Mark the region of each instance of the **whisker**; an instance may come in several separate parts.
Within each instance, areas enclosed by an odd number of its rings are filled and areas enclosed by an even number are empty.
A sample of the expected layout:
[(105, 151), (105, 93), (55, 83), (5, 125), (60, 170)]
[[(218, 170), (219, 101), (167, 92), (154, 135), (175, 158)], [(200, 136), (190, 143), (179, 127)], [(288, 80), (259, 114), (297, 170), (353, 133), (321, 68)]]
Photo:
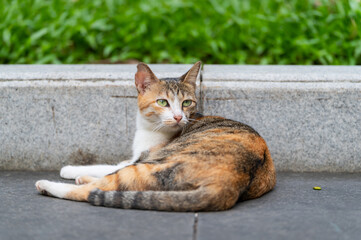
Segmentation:
[(161, 126), (158, 130), (158, 131), (162, 129), (164, 126), (165, 128), (165, 125), (161, 125)]
[(157, 132), (159, 130), (160, 126), (155, 127), (152, 131), (154, 132)]
[(155, 132), (159, 130), (163, 127), (165, 126), (160, 122), (160, 123), (153, 128), (152, 131)]

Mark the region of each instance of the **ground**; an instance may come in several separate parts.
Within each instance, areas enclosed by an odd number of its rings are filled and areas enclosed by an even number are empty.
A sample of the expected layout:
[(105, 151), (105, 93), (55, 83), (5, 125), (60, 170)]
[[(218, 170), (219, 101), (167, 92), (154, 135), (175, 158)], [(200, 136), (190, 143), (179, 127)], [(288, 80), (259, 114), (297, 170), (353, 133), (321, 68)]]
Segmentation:
[[(361, 174), (303, 173), (278, 173), (278, 182), (275, 189), (261, 198), (240, 203), (230, 210), (222, 212), (192, 213), (180, 213), (115, 209), (93, 206), (87, 203), (83, 203), (57, 199), (39, 195), (34, 186), (36, 180), (43, 179), (62, 181), (56, 172), (32, 172), (0, 171), (0, 240), (14, 239), (18, 240), (25, 239), (29, 240), (56, 239), (150, 239), (205, 239), (209, 240), (216, 239), (312, 239), (360, 239), (361, 233)], [(313, 186), (322, 186), (322, 191), (313, 190)]]

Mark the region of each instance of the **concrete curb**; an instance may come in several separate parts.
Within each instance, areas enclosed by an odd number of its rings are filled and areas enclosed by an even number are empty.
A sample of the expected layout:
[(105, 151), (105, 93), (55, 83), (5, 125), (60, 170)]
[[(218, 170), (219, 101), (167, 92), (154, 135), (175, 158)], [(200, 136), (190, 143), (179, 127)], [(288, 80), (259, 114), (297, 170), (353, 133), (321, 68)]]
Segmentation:
[[(131, 152), (131, 142), (134, 134), (136, 106), (136, 93), (133, 80), (136, 69), (135, 65), (1, 65), (0, 70), (0, 169), (9, 170), (52, 170), (68, 164), (116, 163), (129, 157)], [(200, 105), (204, 113), (222, 116), (250, 124), (266, 139), (278, 170), (293, 171), (302, 171), (361, 172), (361, 67), (330, 66), (259, 66), (219, 65), (205, 65), (201, 76)], [(150, 65), (158, 77), (173, 77), (182, 75), (192, 65)]]

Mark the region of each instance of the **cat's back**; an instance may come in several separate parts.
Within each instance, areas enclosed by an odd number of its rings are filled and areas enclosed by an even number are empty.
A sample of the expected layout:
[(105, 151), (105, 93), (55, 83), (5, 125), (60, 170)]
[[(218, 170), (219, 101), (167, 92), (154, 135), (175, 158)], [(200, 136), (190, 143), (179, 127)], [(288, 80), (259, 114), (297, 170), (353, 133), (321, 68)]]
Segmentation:
[(247, 156), (248, 158), (252, 157), (253, 158), (257, 157), (262, 158), (267, 147), (265, 142), (261, 136), (251, 127), (245, 124), (232, 120), (214, 116), (209, 116), (205, 117), (201, 117), (191, 124), (188, 125), (182, 132), (180, 137), (175, 139), (171, 144), (177, 151), (184, 153), (191, 149), (195, 150), (197, 149), (202, 150), (199, 154), (216, 156), (219, 160), (219, 156), (231, 157), (231, 160), (239, 160)]
[(212, 202), (216, 205), (220, 203), (225, 204), (219, 207), (221, 209), (226, 209), (233, 205), (238, 200), (243, 200), (256, 198), (273, 189), (276, 183), (276, 173), (270, 153), (264, 140), (254, 129), (247, 125), (239, 122), (219, 117), (211, 117), (199, 118), (185, 127), (181, 134), (167, 145), (161, 149), (151, 153), (146, 161), (161, 163), (162, 168), (161, 172), (163, 177), (161, 182), (166, 184), (165, 190), (184, 190), (197, 189), (205, 186), (216, 194)]
[(251, 134), (258, 136), (260, 136), (253, 128), (247, 125), (240, 122), (216, 116), (202, 116), (184, 128), (181, 135), (182, 136), (189, 134), (195, 134), (205, 132), (212, 132), (212, 130), (218, 130), (217, 133), (228, 134), (234, 134), (238, 133)]
[(169, 161), (178, 161), (206, 165), (210, 167), (220, 167), (226, 169), (221, 165), (226, 165), (230, 171), (249, 171), (248, 168), (254, 168), (263, 163), (267, 155), (270, 157), (267, 146), (263, 138), (251, 127), (242, 123), (220, 117), (210, 116), (199, 118), (184, 128), (180, 136), (175, 139), (162, 149), (152, 156), (161, 162)]

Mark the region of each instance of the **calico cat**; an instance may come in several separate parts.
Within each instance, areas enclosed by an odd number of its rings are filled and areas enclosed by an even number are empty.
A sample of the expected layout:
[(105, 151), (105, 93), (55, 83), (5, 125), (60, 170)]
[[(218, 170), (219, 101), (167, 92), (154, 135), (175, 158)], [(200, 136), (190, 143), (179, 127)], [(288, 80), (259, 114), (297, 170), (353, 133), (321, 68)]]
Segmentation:
[[(256, 131), (249, 126), (238, 122), (220, 117), (210, 116), (200, 116), (196, 114), (196, 100), (195, 93), (197, 76), (200, 69), (201, 63), (197, 62), (188, 72), (178, 79), (158, 79), (146, 64), (140, 62), (135, 78), (135, 82), (138, 93), (138, 101), (139, 111), (137, 117), (137, 129), (134, 141), (132, 161), (127, 162), (128, 166), (111, 166), (107, 169), (102, 169), (98, 175), (89, 176), (78, 176), (76, 180), (77, 185), (53, 182), (42, 180), (36, 182), (36, 188), (41, 194), (78, 201), (87, 201), (94, 205), (98, 205), (110, 207), (171, 211), (214, 211), (230, 209), (238, 201), (256, 198), (273, 189), (276, 183), (276, 173), (270, 153), (264, 140)], [(115, 168), (115, 172), (99, 178), (93, 176), (100, 176)], [(88, 172), (94, 173), (94, 168)]]
[[(136, 120), (136, 130), (133, 142), (133, 152), (131, 160), (123, 161), (117, 165), (102, 165), (80, 166), (66, 166), (61, 169), (60, 176), (66, 179), (75, 179), (80, 176), (104, 177), (104, 176), (129, 165), (135, 162), (140, 157), (142, 153), (158, 145), (158, 147), (167, 143), (173, 138), (179, 134), (182, 129), (188, 122), (194, 119), (190, 118), (190, 114), (194, 114), (196, 109), (195, 84), (201, 64), (199, 61), (188, 72), (178, 79), (162, 79), (168, 89), (161, 88), (163, 83), (153, 87), (152, 91), (145, 91), (150, 85), (159, 81), (146, 64), (141, 63), (137, 66), (138, 70), (135, 77), (137, 90), (139, 94), (138, 99), (138, 110)], [(174, 95), (170, 100), (169, 95), (172, 91), (177, 91), (179, 87), (184, 89), (180, 90), (186, 95)], [(178, 81), (184, 81), (187, 75), (188, 84), (178, 84)], [(192, 105), (186, 106), (181, 106), (184, 102)], [(163, 106), (159, 104), (168, 104), (168, 106)], [(143, 74), (150, 74), (146, 76)]]

